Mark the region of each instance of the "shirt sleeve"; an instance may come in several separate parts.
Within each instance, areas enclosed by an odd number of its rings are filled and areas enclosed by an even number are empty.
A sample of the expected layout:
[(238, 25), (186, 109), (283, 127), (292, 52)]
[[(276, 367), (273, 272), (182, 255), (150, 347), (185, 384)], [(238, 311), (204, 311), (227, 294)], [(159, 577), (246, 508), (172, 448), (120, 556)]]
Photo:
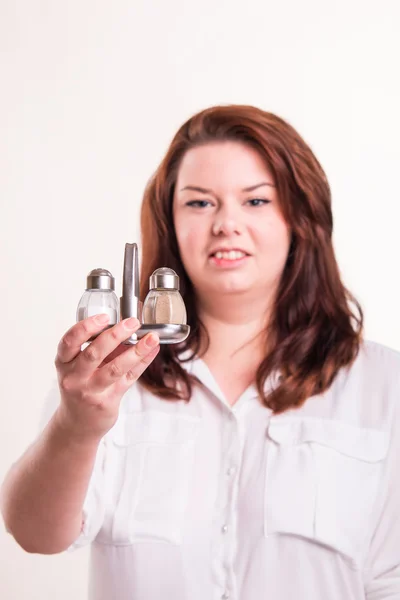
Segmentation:
[[(106, 453), (106, 438), (104, 437), (101, 441), (98, 448), (95, 461), (83, 507), (83, 515), (81, 533), (66, 551), (70, 552), (91, 543), (96, 537), (103, 523), (105, 511), (105, 475)], [(55, 412), (60, 402), (60, 394), (58, 385), (55, 379), (45, 399), (39, 422), (39, 434), (41, 433)]]
[[(386, 472), (381, 494), (380, 509), (380, 517), (373, 536), (371, 542), (364, 575), (366, 600), (400, 600), (400, 402), (398, 398), (393, 413), (391, 439), (387, 460)], [(400, 389), (397, 388), (397, 396), (399, 396)]]

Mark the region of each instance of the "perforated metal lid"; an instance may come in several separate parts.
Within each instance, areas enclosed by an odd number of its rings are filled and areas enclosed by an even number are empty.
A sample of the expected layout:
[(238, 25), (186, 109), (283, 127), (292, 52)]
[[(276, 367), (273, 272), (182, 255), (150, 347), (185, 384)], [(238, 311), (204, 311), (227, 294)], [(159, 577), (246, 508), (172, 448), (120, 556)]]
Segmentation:
[(98, 268), (93, 270), (88, 274), (87, 279), (87, 290), (93, 289), (106, 290), (115, 290), (115, 281), (113, 275), (107, 270)]
[(161, 267), (154, 271), (150, 278), (150, 289), (160, 288), (165, 289), (172, 289), (179, 290), (179, 277), (176, 272), (172, 269), (165, 267)]

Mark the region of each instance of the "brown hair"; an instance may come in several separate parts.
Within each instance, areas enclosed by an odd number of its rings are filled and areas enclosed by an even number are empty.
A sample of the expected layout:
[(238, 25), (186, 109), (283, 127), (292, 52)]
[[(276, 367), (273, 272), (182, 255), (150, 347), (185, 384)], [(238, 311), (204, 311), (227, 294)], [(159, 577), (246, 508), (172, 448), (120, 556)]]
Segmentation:
[[(251, 106), (214, 106), (193, 116), (177, 132), (164, 158), (145, 191), (141, 214), (142, 255), (141, 276), (141, 300), (147, 293), (150, 274), (158, 267), (167, 265), (178, 273), (191, 331), (189, 338), (180, 345), (162, 345), (159, 355), (141, 376), (140, 381), (148, 390), (168, 400), (190, 399), (194, 380), (182, 367), (178, 355), (188, 349), (191, 356), (198, 355), (200, 347), (200, 333), (208, 335), (197, 314), (194, 290), (181, 261), (173, 224), (172, 203), (178, 170), (183, 156), (190, 148), (210, 142), (232, 140), (245, 143), (257, 150), (274, 176), (282, 212), (292, 232), (291, 246), (276, 296), (267, 330), (268, 348), (255, 378), (261, 400), (276, 413), (302, 405), (310, 396), (324, 392), (332, 383), (340, 368), (350, 366), (359, 352), (363, 328), (363, 311), (358, 302), (342, 283), (332, 244), (333, 225), (330, 188), (323, 169), (306, 143), (288, 123), (275, 115)], [(264, 385), (268, 376), (276, 370), (282, 373), (281, 384), (266, 395)]]

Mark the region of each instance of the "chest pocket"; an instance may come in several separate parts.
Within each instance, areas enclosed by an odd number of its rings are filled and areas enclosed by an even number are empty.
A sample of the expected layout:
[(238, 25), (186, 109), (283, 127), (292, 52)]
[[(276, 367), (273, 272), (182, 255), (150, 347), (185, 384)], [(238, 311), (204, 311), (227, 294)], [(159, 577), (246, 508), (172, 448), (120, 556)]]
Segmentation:
[(374, 505), (379, 488), (389, 443), (389, 434), (383, 431), (355, 427), (342, 422), (313, 418), (278, 418), (271, 418), (268, 431), (266, 483), (264, 506), (264, 532), (266, 536), (273, 533), (298, 535), (331, 547), (350, 559), (350, 563), (357, 568), (363, 560), (366, 546), (372, 527), (371, 519)]
[(121, 545), (143, 540), (157, 540), (180, 545), (182, 541), (183, 527), (195, 457), (195, 439), (200, 421), (198, 417), (182, 416), (156, 411), (147, 411), (142, 413), (133, 413), (121, 415), (112, 436), (112, 469), (113, 473), (110, 524), (109, 535), (113, 544)]

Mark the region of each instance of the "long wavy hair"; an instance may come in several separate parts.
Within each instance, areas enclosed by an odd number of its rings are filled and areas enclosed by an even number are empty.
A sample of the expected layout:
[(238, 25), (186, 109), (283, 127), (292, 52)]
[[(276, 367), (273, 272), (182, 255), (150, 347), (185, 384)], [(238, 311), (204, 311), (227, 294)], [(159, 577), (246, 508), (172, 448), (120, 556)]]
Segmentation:
[[(301, 406), (310, 396), (321, 393), (329, 388), (339, 370), (352, 364), (360, 350), (363, 328), (363, 311), (358, 302), (342, 283), (332, 244), (333, 224), (330, 187), (322, 167), (309, 147), (292, 126), (277, 116), (252, 106), (230, 105), (209, 108), (191, 117), (176, 133), (164, 158), (145, 190), (141, 212), (141, 300), (147, 295), (150, 276), (155, 269), (164, 266), (172, 267), (180, 277), (181, 291), (186, 307), (191, 333), (186, 341), (178, 345), (162, 345), (159, 354), (140, 378), (140, 383), (156, 395), (169, 400), (190, 400), (195, 379), (182, 366), (182, 352), (188, 361), (200, 353), (200, 339), (209, 339), (197, 313), (194, 289), (182, 263), (174, 229), (172, 207), (175, 186), (181, 161), (186, 152), (193, 147), (217, 141), (235, 141), (246, 144), (258, 152), (274, 177), (282, 213), (292, 233), (291, 245), (275, 298), (266, 332), (268, 347), (256, 374), (256, 384), (261, 401), (276, 414)], [(274, 372), (280, 372), (279, 385), (266, 392), (265, 381)]]

